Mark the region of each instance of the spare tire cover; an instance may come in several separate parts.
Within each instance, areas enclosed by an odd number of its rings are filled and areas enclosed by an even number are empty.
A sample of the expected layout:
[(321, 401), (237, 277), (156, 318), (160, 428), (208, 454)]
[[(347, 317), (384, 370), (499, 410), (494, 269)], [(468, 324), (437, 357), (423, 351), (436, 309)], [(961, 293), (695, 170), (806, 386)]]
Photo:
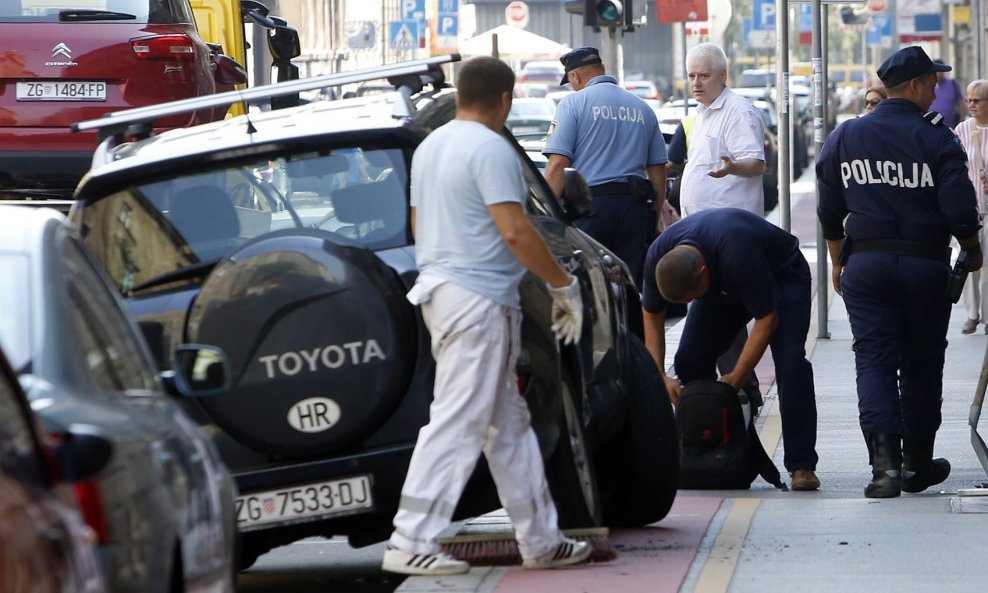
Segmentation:
[(329, 452), (375, 429), (405, 393), (413, 369), (415, 357), (415, 314), (394, 271), (367, 249), (330, 240), (324, 232), (292, 229), (259, 237), (220, 262), (205, 281), (190, 311), (187, 330), (188, 341), (221, 346), (229, 360), (234, 387), (226, 394), (201, 398), (201, 403), (217, 424), (238, 440), (258, 450), (287, 455), (303, 456)]

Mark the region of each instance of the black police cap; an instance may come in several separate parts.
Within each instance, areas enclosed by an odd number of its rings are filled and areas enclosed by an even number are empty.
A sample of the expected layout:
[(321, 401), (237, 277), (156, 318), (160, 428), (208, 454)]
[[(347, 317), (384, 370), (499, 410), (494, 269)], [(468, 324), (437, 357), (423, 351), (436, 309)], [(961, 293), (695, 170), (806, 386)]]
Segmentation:
[(937, 63), (930, 59), (923, 49), (918, 46), (911, 46), (899, 50), (882, 63), (876, 73), (886, 87), (893, 87), (927, 73), (952, 71), (951, 67), (942, 63)]
[(568, 81), (568, 73), (572, 70), (581, 67), (594, 64), (601, 64), (602, 62), (597, 49), (592, 47), (581, 47), (573, 50), (563, 55), (559, 60), (563, 65), (565, 70), (560, 85), (565, 85)]

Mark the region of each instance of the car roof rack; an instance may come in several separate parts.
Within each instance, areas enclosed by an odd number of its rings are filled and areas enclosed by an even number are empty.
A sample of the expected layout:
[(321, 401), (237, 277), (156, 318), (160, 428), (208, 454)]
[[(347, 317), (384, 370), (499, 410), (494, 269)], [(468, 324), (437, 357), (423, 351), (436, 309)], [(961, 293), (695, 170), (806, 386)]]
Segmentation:
[(154, 122), (160, 118), (231, 105), (242, 102), (252, 105), (269, 103), (274, 99), (296, 94), (300, 92), (385, 78), (398, 89), (404, 99), (395, 108), (397, 117), (405, 116), (414, 111), (410, 101), (412, 95), (422, 90), (425, 84), (432, 84), (436, 89), (447, 86), (441, 65), (461, 61), (459, 53), (439, 56), (347, 72), (329, 74), (248, 88), (109, 113), (101, 118), (72, 124), (71, 129), (76, 132), (97, 130), (101, 141), (111, 136), (148, 137), (153, 133)]

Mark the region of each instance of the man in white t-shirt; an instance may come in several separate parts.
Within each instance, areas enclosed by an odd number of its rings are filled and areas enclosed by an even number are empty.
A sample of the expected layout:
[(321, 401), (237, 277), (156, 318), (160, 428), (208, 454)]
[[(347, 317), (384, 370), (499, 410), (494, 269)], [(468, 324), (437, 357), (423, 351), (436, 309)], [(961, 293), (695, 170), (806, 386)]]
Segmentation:
[(513, 524), (524, 568), (550, 568), (581, 562), (590, 556), (591, 546), (562, 536), (526, 402), (516, 389), (515, 366), (520, 346), (521, 313), (517, 286), (527, 270), (546, 282), (552, 299), (553, 331), (567, 344), (579, 339), (583, 312), (578, 280), (562, 270), (524, 213), (526, 190), (518, 154), (501, 134), (512, 103), (514, 73), (505, 63), (490, 57), (478, 57), (464, 63), (457, 77), (457, 118), (433, 132), (417, 148), (411, 166), (411, 215), (420, 274), (407, 299), (419, 306), (431, 336), (436, 373), (429, 423), (421, 429), (405, 480), (392, 535), (384, 555), (382, 569), (405, 574), (436, 575), (465, 573), (470, 565), (443, 553), (435, 538), (449, 526), (454, 509), (482, 451), (485, 455), (501, 501)]

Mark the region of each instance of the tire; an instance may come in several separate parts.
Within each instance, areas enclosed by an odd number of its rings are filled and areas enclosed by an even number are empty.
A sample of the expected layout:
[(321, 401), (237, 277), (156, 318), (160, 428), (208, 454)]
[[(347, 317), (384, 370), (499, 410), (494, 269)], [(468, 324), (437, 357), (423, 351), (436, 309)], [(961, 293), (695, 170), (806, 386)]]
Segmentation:
[(673, 411), (664, 384), (651, 356), (638, 337), (632, 335), (628, 337), (629, 353), (624, 379), (628, 408), (625, 423), (619, 435), (609, 442), (601, 452), (598, 467), (607, 467), (609, 471), (607, 492), (604, 498), (604, 521), (610, 527), (637, 527), (657, 522), (667, 515), (675, 499), (678, 481), (680, 452), (678, 432)]
[(395, 272), (367, 248), (330, 241), (328, 232), (293, 229), (258, 236), (221, 261), (205, 280), (188, 314), (187, 340), (222, 347), (229, 363), (233, 386), (226, 392), (198, 400), (211, 419), (235, 440), (255, 450), (284, 457), (325, 456), (345, 449), (376, 429), (399, 406), (411, 380), (417, 356), (416, 315)]
[(582, 424), (582, 419), (575, 406), (569, 381), (565, 376), (561, 382), (560, 396), (562, 409), (559, 419), (559, 439), (552, 455), (545, 464), (546, 478), (557, 509), (559, 527), (563, 529), (600, 526), (602, 518), (602, 503), (599, 492), (592, 458), (586, 444)]

